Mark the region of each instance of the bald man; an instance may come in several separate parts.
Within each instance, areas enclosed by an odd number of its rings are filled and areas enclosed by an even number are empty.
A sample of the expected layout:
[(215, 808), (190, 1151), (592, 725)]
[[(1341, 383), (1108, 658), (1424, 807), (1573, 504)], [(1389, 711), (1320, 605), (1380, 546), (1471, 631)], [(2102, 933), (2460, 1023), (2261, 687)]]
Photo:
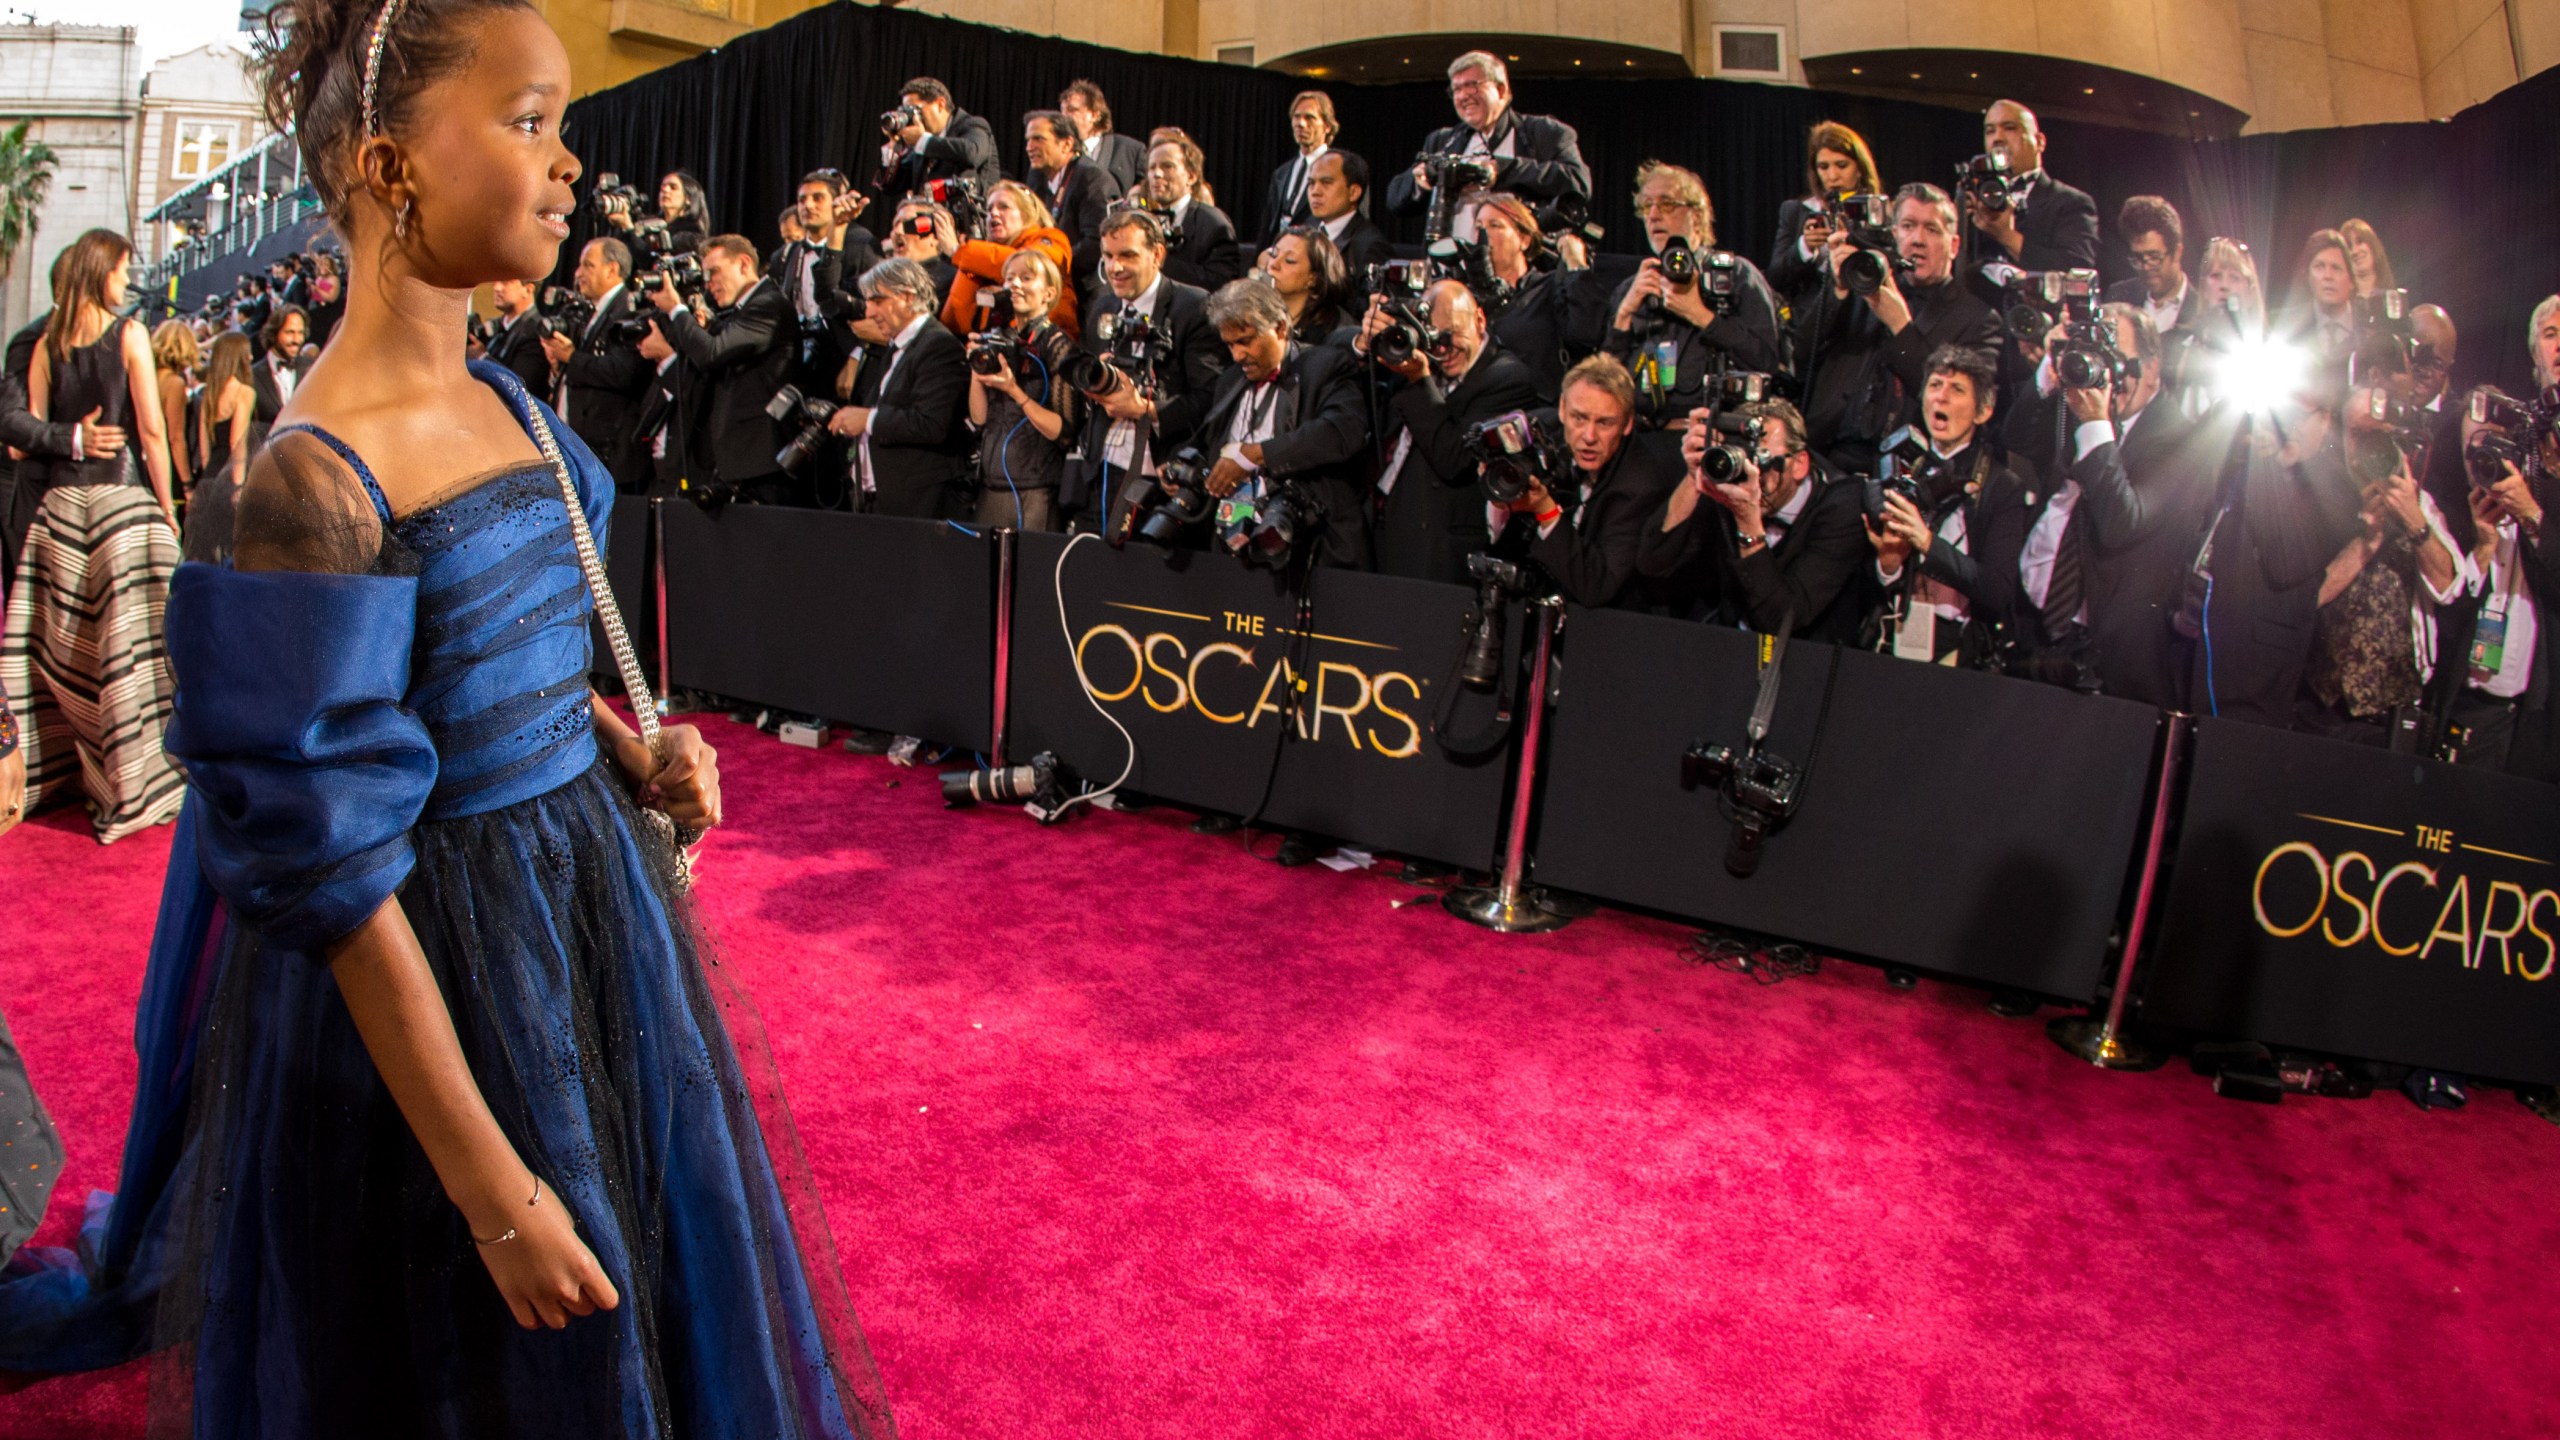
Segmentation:
[(2029, 273), (2097, 267), (2100, 221), (2093, 197), (2046, 174), (2043, 162), (2048, 140), (2033, 112), (2021, 103), (2006, 99), (1994, 102), (1984, 114), (1984, 153), (2007, 160), (2010, 205), (1999, 210), (1967, 197), (1967, 269), (1988, 299), (1997, 297), (1998, 283), (1981, 278), (1985, 267), (2003, 263)]

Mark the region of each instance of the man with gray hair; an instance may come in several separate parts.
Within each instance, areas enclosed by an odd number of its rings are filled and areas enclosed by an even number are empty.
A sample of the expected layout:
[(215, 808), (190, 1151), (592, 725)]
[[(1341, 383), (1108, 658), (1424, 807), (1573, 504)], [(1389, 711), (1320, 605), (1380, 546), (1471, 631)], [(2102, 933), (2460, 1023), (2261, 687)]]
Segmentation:
[(915, 260), (888, 259), (865, 271), (858, 282), (868, 323), (887, 342), (871, 346), (855, 383), (854, 402), (838, 410), (829, 422), (830, 432), (853, 441), (853, 477), (863, 499), (861, 507), (882, 515), (936, 520), (961, 514), (970, 486), (970, 444), (966, 424), (968, 369), (964, 344), (935, 318), (937, 295), (932, 276)]
[[(1568, 196), (1587, 203), (1593, 191), (1591, 170), (1579, 151), (1577, 131), (1556, 118), (1515, 112), (1507, 70), (1498, 55), (1472, 50), (1453, 61), (1447, 71), (1453, 107), (1461, 124), (1432, 131), (1414, 165), (1391, 182), (1387, 198), (1389, 210), (1401, 214), (1423, 213), (1436, 200), (1435, 156), (1468, 156), (1487, 164), (1494, 173), (1490, 191), (1520, 195), (1535, 207)], [(1463, 239), (1473, 239), (1473, 206), (1459, 205), (1452, 217), (1452, 231)]]

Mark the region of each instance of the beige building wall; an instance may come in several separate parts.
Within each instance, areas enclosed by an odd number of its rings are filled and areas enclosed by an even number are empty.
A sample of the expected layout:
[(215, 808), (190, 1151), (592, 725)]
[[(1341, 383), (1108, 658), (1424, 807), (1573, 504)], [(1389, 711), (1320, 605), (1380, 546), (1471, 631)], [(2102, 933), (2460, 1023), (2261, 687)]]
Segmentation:
[[(1227, 47), (1251, 46), (1255, 63), (1268, 66), (1323, 47), (1410, 35), (1533, 35), (1621, 44), (1684, 58), (1692, 73), (1713, 74), (1715, 26), (1741, 24), (1780, 28), (1792, 81), (1803, 83), (1803, 59), (1884, 50), (1975, 50), (2051, 56), (2143, 75), (2196, 91), (2248, 114), (2253, 133), (2446, 117), (2560, 61), (2560, 0), (910, 0), (917, 8), (957, 18), (1132, 50), (1213, 59)], [(811, 7), (810, 0), (539, 0), (569, 46), (581, 92), (605, 88)]]

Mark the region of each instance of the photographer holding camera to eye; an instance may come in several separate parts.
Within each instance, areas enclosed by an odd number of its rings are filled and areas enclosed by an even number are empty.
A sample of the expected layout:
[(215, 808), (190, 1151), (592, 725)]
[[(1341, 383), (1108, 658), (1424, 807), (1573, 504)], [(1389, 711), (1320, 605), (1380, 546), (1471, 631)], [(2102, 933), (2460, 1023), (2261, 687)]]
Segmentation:
[(1878, 440), (1917, 419), (1930, 356), (1946, 346), (1993, 350), (2001, 340), (1998, 317), (1956, 279), (1957, 217), (1953, 199), (1933, 185), (1913, 183), (1898, 191), (1890, 206), (1874, 205), (1891, 229), (1853, 222), (1832, 230), (1828, 252), (1830, 279), (1799, 317), (1795, 350), (1802, 364), (1806, 441), (1837, 471), (1855, 474), (1872, 473)]
[(1084, 327), (1083, 356), (1073, 383), (1091, 401), (1081, 443), (1067, 467), (1060, 491), (1060, 506), (1077, 527), (1100, 531), (1120, 516), (1108, 513), (1130, 475), (1154, 475), (1167, 454), (1160, 442), (1194, 427), (1213, 381), (1231, 363), (1217, 330), (1206, 320), (1207, 293), (1162, 274), (1165, 246), (1160, 219), (1149, 211), (1122, 206), (1103, 222), (1101, 272), (1105, 287)]
[(752, 502), (810, 506), (815, 500), (809, 480), (787, 474), (775, 457), (784, 439), (766, 408), (791, 375), (793, 325), (782, 296), (761, 270), (753, 243), (741, 236), (721, 234), (703, 245), (699, 261), (702, 287), (716, 308), (707, 324), (699, 321), (678, 288), (672, 264), (642, 279), (644, 299), (658, 311), (652, 327), (683, 364), (689, 384), (700, 389), (700, 433), (694, 455), (708, 461), (710, 477), (687, 471), (688, 482), (714, 496), (735, 496)]
[(979, 435), (977, 525), (1046, 531), (1058, 530), (1057, 491), (1084, 402), (1064, 378), (1076, 349), (1075, 339), (1048, 318), (1065, 282), (1053, 260), (1037, 250), (1016, 251), (1004, 264), (1003, 283), (1011, 324), (982, 331), (967, 342), (970, 383), (967, 418)]
[[(891, 230), (884, 243), (885, 258), (911, 259), (925, 270), (937, 289), (937, 313), (956, 284), (959, 272), (951, 257), (957, 253), (959, 242), (955, 224), (948, 209), (927, 199), (912, 197), (899, 202)], [(868, 332), (862, 319), (852, 321), (855, 335), (866, 344), (885, 344), (888, 337)]]
[(1487, 545), (1484, 510), (1479, 493), (1481, 462), (1469, 451), (1468, 433), (1495, 416), (1538, 409), (1541, 404), (1536, 377), (1523, 363), (1491, 344), (1482, 308), (1463, 283), (1442, 279), (1425, 294), (1430, 331), (1420, 346), (1400, 335), (1392, 363), (1377, 354), (1379, 338), (1391, 329), (1407, 329), (1381, 299), (1373, 299), (1352, 347), (1402, 382), (1386, 409), (1387, 459), (1375, 485), (1383, 497), (1377, 539), (1378, 569), (1383, 573), (1456, 584), (1469, 583), (1466, 558)]
[(2048, 142), (2034, 113), (2022, 104), (2006, 99), (1994, 102), (1984, 113), (1984, 153), (1960, 168), (1959, 186), (1969, 223), (1970, 268), (1986, 301), (1996, 294), (2005, 278), (2001, 265), (2032, 273), (2097, 267), (2100, 223), (2095, 200), (2087, 193), (2051, 177), (2042, 167)]
[[(1507, 70), (1501, 58), (1483, 50), (1460, 55), (1447, 69), (1451, 101), (1460, 124), (1431, 132), (1414, 166), (1391, 181), (1386, 201), (1391, 213), (1412, 214), (1437, 210), (1451, 217), (1446, 233), (1472, 241), (1474, 205), (1467, 192), (1478, 189), (1550, 202), (1569, 195), (1587, 203), (1592, 194), (1592, 172), (1581, 156), (1574, 128), (1554, 118), (1515, 112)], [(1443, 195), (1444, 181), (1456, 183), (1455, 193)]]
[(1578, 363), (1566, 376), (1552, 420), (1544, 410), (1528, 416), (1533, 425), (1553, 424), (1559, 444), (1550, 462), (1525, 466), (1515, 493), (1498, 502), (1488, 493), (1484, 511), (1491, 554), (1503, 560), (1533, 562), (1564, 597), (1584, 606), (1603, 607), (1629, 602), (1645, 526), (1680, 479), (1677, 441), (1668, 434), (1636, 428), (1636, 385), (1624, 365), (1608, 355), (1593, 355)]
[(806, 388), (834, 375), (853, 344), (845, 328), (860, 312), (859, 298), (851, 284), (880, 257), (876, 237), (855, 221), (869, 202), (839, 170), (824, 167), (804, 174), (797, 187), (793, 211), (800, 233), (775, 252), (767, 267), (798, 325), (793, 379)]
[(670, 254), (696, 254), (711, 233), (706, 194), (701, 182), (688, 171), (674, 170), (663, 176), (657, 191), (657, 213), (653, 216), (643, 213), (644, 198), (612, 172), (600, 173), (589, 203), (611, 229), (632, 251), (634, 274), (656, 270), (659, 259)]
[(649, 458), (636, 433), (654, 371), (653, 363), (641, 354), (632, 323), (639, 305), (627, 286), (630, 251), (617, 239), (600, 236), (583, 246), (574, 274), (575, 291), (586, 302), (588, 317), (574, 331), (557, 329), (543, 340), (545, 351), (560, 373), (558, 414), (602, 460), (622, 491), (637, 493), (649, 488)]
[(1647, 517), (1636, 566), (1654, 597), (1676, 613), (1769, 634), (1791, 623), (1793, 635), (1838, 644), (1855, 643), (1869, 606), (1869, 591), (1859, 572), (1872, 552), (1862, 526), (1863, 487), (1831, 472), (1807, 446), (1803, 418), (1789, 402), (1772, 399), (1731, 401), (1720, 398), (1717, 407), (1698, 411), (1680, 442), (1685, 474)]
[(880, 118), (883, 133), (881, 191), (901, 197), (921, 192), (932, 180), (967, 178), (983, 196), (1002, 176), (997, 143), (988, 121), (957, 108), (948, 88), (939, 80), (920, 76), (901, 85), (898, 104)]
[(1628, 365), (1639, 392), (1638, 424), (1647, 429), (1680, 429), (1706, 399), (1713, 373), (1727, 367), (1772, 374), (1788, 370), (1787, 350), (1779, 328), (1776, 301), (1756, 266), (1738, 255), (1714, 249), (1714, 209), (1701, 180), (1693, 171), (1649, 160), (1638, 169), (1634, 204), (1653, 254), (1613, 295), (1611, 324), (1602, 348)]
[(1997, 359), (1985, 352), (1945, 347), (1931, 357), (1922, 399), (1923, 433), (1887, 450), (1898, 474), (1875, 481), (1874, 502), (1863, 520), (1875, 555), (1875, 577), (1897, 609), (1886, 648), (1896, 655), (1932, 663), (1950, 658), (1971, 668), (1992, 668), (2017, 602), (2019, 561), (2028, 526), (2027, 487), (1996, 452), (1987, 429), (1997, 397)]

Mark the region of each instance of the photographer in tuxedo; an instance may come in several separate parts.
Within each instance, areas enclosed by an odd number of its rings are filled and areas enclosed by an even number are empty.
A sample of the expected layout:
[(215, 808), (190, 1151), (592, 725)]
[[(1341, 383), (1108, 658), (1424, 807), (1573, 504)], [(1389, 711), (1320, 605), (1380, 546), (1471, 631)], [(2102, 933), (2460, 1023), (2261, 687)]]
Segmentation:
[(1110, 177), (1115, 206), (1138, 185), (1146, 165), (1145, 146), (1138, 138), (1115, 131), (1111, 107), (1099, 86), (1084, 78), (1072, 81), (1059, 95), (1057, 110), (1068, 118), (1076, 133), (1083, 158), (1091, 160)]
[[(1755, 265), (1738, 255), (1715, 251), (1714, 211), (1702, 181), (1693, 171), (1651, 160), (1638, 169), (1634, 206), (1652, 253), (1612, 297), (1612, 320), (1602, 348), (1628, 366), (1639, 387), (1638, 424), (1645, 429), (1679, 429), (1708, 398), (1710, 378), (1719, 366), (1778, 375), (1789, 368), (1774, 296)], [(1730, 293), (1720, 304), (1712, 292), (1721, 283)]]
[(1083, 440), (1062, 478), (1058, 505), (1076, 527), (1098, 531), (1123, 479), (1131, 473), (1153, 474), (1166, 453), (1161, 440), (1193, 428), (1213, 381), (1230, 363), (1226, 347), (1206, 317), (1207, 294), (1162, 274), (1165, 247), (1160, 221), (1151, 212), (1125, 206), (1112, 212), (1103, 223), (1101, 272), (1105, 287), (1084, 327), (1083, 349), (1094, 356), (1111, 356), (1113, 347), (1099, 337), (1105, 328), (1124, 327), (1132, 318), (1146, 320), (1158, 340), (1161, 362), (1134, 368), (1113, 360), (1108, 389), (1090, 390)]
[(1287, 117), (1296, 153), (1273, 171), (1268, 184), (1260, 235), (1261, 246), (1267, 247), (1292, 226), (1308, 223), (1314, 218), (1308, 193), (1314, 162), (1329, 153), (1340, 128), (1331, 100), (1325, 92), (1312, 90), (1301, 92), (1292, 99)]
[(1205, 157), (1195, 141), (1177, 133), (1160, 137), (1148, 150), (1143, 206), (1161, 219), (1169, 247), (1162, 268), (1177, 281), (1210, 293), (1242, 275), (1245, 259), (1232, 220), (1207, 199), (1201, 171)]
[(1880, 516), (1862, 517), (1875, 554), (1875, 579), (1887, 594), (1892, 618), (1885, 648), (1892, 654), (1925, 662), (1949, 661), (1975, 668), (1994, 668), (2004, 628), (2012, 623), (2018, 596), (2019, 558), (2027, 535), (2028, 489), (1997, 451), (1987, 429), (1997, 397), (1997, 360), (1986, 352), (1947, 347), (1931, 356), (1921, 404), (1928, 452), (1911, 477), (1917, 493), (1883, 490)]
[[(257, 328), (260, 354), (250, 373), (256, 397), (248, 443), (253, 456), (262, 447), (277, 415), (293, 394), (309, 365), (302, 353), (308, 334), (307, 318), (302, 310), (292, 305), (276, 305), (266, 311), (263, 324)], [(247, 328), (247, 310), (243, 308), (243, 327)]]
[(877, 239), (856, 221), (868, 201), (838, 169), (820, 168), (801, 177), (793, 209), (801, 234), (776, 251), (767, 268), (793, 316), (798, 331), (794, 351), (794, 381), (806, 391), (821, 394), (855, 344), (846, 327), (861, 313), (853, 282), (881, 258)]
[[(1469, 156), (1485, 162), (1494, 172), (1489, 191), (1520, 195), (1533, 202), (1549, 202), (1569, 195), (1588, 202), (1593, 193), (1592, 172), (1580, 153), (1575, 129), (1555, 118), (1516, 112), (1504, 61), (1489, 52), (1471, 51), (1456, 58), (1447, 70), (1451, 99), (1459, 124), (1433, 131), (1424, 142), (1423, 157), (1391, 182), (1386, 201), (1392, 214), (1420, 214), (1429, 210), (1437, 197), (1430, 156)], [(1463, 239), (1473, 239), (1473, 206), (1461, 203), (1454, 213), (1453, 232)]]
[(1538, 482), (1509, 506), (1484, 505), (1491, 552), (1502, 559), (1533, 562), (1568, 600), (1595, 608), (1627, 603), (1646, 526), (1681, 479), (1677, 441), (1666, 433), (1638, 430), (1635, 419), (1636, 387), (1625, 367), (1611, 356), (1591, 355), (1565, 376), (1556, 412), (1571, 465), (1571, 493), (1560, 497)]
[(1369, 267), (1392, 258), (1395, 250), (1384, 231), (1363, 212), (1370, 176), (1366, 161), (1348, 151), (1329, 150), (1313, 163), (1306, 199), (1314, 227), (1320, 228), (1332, 242), (1343, 263), (1350, 288), (1356, 293), (1365, 293), (1364, 279)]
[(1987, 302), (1997, 298), (1998, 278), (1984, 275), (1985, 267), (2002, 263), (2030, 273), (2097, 267), (2100, 223), (2095, 202), (2090, 195), (2047, 174), (2042, 165), (2047, 141), (2033, 112), (2017, 101), (1994, 101), (1984, 114), (1985, 154), (2006, 161), (2006, 183), (1977, 190), (1968, 186), (1964, 204), (1969, 225), (1970, 268)]
[(1002, 176), (997, 144), (988, 121), (957, 108), (947, 87), (939, 80), (920, 76), (902, 85), (893, 118), (901, 122), (881, 149), (886, 193), (901, 196), (915, 194), (932, 180), (956, 177), (970, 178), (983, 196)]
[(1071, 122), (1059, 111), (1033, 111), (1024, 118), (1025, 150), (1029, 172), (1027, 183), (1049, 211), (1056, 227), (1066, 234), (1070, 242), (1069, 292), (1081, 303), (1089, 303), (1098, 268), (1101, 223), (1121, 195), (1103, 168), (1082, 156)]
[(853, 443), (853, 474), (873, 514), (940, 520), (968, 513), (972, 504), (971, 437), (967, 427), (970, 373), (962, 340), (935, 318), (935, 286), (923, 266), (901, 258), (872, 267), (859, 282), (869, 329), (886, 337), (862, 367), (853, 402), (834, 412), (828, 431)]
[[(1508, 412), (1540, 408), (1537, 378), (1523, 363), (1491, 344), (1482, 308), (1462, 282), (1442, 279), (1427, 294), (1431, 327), (1449, 338), (1443, 349), (1413, 352), (1397, 365), (1380, 365), (1403, 382), (1390, 400), (1385, 421), (1387, 459), (1375, 486), (1383, 497), (1377, 540), (1378, 569), (1384, 573), (1456, 584), (1470, 583), (1465, 558), (1487, 544), (1479, 465), (1467, 448), (1466, 437), (1473, 425)], [(1391, 323), (1380, 302), (1373, 300), (1354, 343), (1355, 352), (1374, 363), (1370, 343)]]
[[(716, 309), (707, 325), (698, 321), (680, 293), (666, 280), (644, 297), (659, 312), (652, 326), (684, 366), (674, 397), (680, 405), (691, 388), (699, 391), (699, 429), (692, 448), (709, 466), (712, 480), (750, 502), (807, 506), (815, 503), (811, 481), (782, 472), (776, 456), (787, 437), (765, 409), (790, 376), (794, 327), (778, 289), (760, 271), (757, 253), (745, 236), (714, 236), (702, 249), (705, 287)], [(699, 483), (703, 477), (688, 469), (687, 478)]]
[(1212, 384), (1186, 443), (1216, 461), (1204, 484), (1209, 495), (1222, 499), (1250, 486), (1258, 495), (1278, 481), (1293, 481), (1322, 506), (1322, 535), (1314, 542), (1318, 563), (1335, 568), (1370, 569), (1367, 489), (1361, 464), (1370, 437), (1355, 359), (1337, 347), (1304, 345), (1290, 339), (1290, 317), (1272, 285), (1247, 278), (1229, 283), (1209, 298), (1205, 313), (1233, 363)]
[[(1773, 400), (1738, 406), (1723, 417), (1702, 409), (1680, 440), (1685, 475), (1647, 515), (1636, 564), (1651, 593), (1674, 612), (1768, 634), (1791, 623), (1796, 636), (1842, 645), (1855, 643), (1871, 604), (1869, 582), (1860, 574), (1872, 552), (1863, 528), (1862, 487), (1854, 479), (1833, 474), (1805, 444), (1805, 422), (1789, 402)], [(1710, 478), (1705, 465), (1714, 446), (1729, 446), (1741, 462), (1729, 481)]]
[[(1840, 473), (1872, 474), (1879, 439), (1918, 418), (1929, 358), (1945, 345), (1987, 350), (1997, 348), (2002, 334), (1998, 317), (1956, 279), (1957, 217), (1953, 199), (1935, 186), (1914, 182), (1897, 193), (1892, 210), (1892, 255), (1861, 249), (1847, 230), (1834, 231), (1829, 242), (1829, 280), (1799, 317), (1795, 352), (1801, 364), (1809, 445)], [(1864, 294), (1852, 291), (1855, 274), (1881, 277)]]
[(640, 352), (637, 341), (614, 334), (617, 325), (636, 313), (638, 303), (627, 289), (629, 250), (618, 240), (606, 237), (590, 241), (582, 250), (572, 279), (577, 292), (595, 306), (594, 314), (578, 336), (555, 331), (543, 338), (546, 354), (560, 374), (558, 414), (602, 460), (622, 491), (639, 494), (650, 487), (649, 457), (637, 435), (641, 411), (656, 370)]

